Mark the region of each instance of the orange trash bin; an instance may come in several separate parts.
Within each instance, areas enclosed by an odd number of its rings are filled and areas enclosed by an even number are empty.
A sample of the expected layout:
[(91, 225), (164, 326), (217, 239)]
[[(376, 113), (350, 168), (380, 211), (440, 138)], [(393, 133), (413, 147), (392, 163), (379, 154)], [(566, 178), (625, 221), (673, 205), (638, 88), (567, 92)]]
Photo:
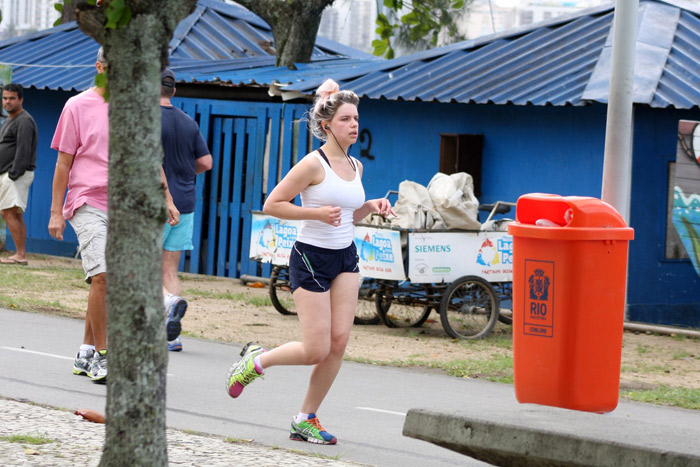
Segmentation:
[(635, 233), (612, 206), (596, 198), (533, 193), (519, 197), (516, 207), (516, 221), (510, 224), (508, 230), (513, 239), (513, 349), (515, 394), (518, 401), (600, 413), (613, 411), (618, 404), (623, 327), (625, 307), (628, 243)]

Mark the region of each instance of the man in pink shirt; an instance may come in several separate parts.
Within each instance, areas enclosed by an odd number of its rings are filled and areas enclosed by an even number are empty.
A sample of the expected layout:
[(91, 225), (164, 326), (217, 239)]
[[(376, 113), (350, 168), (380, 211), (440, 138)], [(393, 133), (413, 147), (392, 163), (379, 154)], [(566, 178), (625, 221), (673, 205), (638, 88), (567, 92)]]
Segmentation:
[[(93, 87), (67, 100), (61, 115), (51, 144), (52, 148), (58, 150), (58, 157), (55, 169), (52, 192), (51, 215), (48, 228), (52, 237), (62, 240), (67, 219), (77, 234), (83, 268), (86, 274), (86, 282), (90, 284), (83, 343), (74, 362), (73, 373), (78, 375), (86, 374), (95, 382), (106, 383), (107, 369), (106, 282), (107, 196), (109, 153), (109, 136), (108, 105), (104, 98), (106, 88)], [(98, 52), (96, 66), (98, 73), (105, 72), (107, 66), (102, 47)]]

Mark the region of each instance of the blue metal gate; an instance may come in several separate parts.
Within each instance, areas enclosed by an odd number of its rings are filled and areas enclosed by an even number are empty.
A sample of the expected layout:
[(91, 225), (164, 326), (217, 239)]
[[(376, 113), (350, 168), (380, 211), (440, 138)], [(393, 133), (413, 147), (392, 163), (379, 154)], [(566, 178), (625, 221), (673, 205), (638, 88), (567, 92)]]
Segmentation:
[(181, 256), (180, 271), (238, 278), (242, 274), (269, 276), (270, 265), (262, 266), (249, 260), (248, 255), (250, 241), (251, 211), (261, 210), (265, 197), (298, 160), (319, 144), (310, 137), (302, 117), (309, 105), (272, 103), (238, 102), (182, 98), (173, 102), (198, 121), (201, 131), (208, 143), (213, 159), (213, 170), (197, 176), (197, 200), (195, 208), (193, 250)]

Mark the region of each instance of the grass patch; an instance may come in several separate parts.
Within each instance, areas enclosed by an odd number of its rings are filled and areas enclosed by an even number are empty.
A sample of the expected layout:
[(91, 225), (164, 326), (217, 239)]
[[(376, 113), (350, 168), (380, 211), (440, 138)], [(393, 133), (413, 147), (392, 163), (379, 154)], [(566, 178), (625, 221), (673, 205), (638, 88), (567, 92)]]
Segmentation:
[(455, 360), (444, 362), (436, 362), (412, 357), (405, 360), (383, 361), (378, 361), (365, 358), (349, 358), (346, 356), (346, 360), (364, 364), (368, 364), (378, 366), (405, 367), (423, 367), (445, 371), (448, 375), (463, 378), (478, 378), (487, 380), (493, 382), (497, 382), (509, 384), (513, 384), (513, 360), (511, 355), (495, 354), (485, 360)]
[(483, 339), (454, 339), (453, 342), (458, 345), (466, 349), (490, 349), (495, 348), (512, 350), (513, 345), (512, 336), (512, 332), (490, 335)]
[(684, 358), (692, 357), (692, 356), (689, 352), (682, 350), (673, 354), (673, 359), (676, 360)]
[(621, 391), (622, 397), (636, 401), (673, 406), (689, 409), (700, 410), (700, 389), (682, 388), (672, 387), (663, 385), (650, 390), (643, 390)]
[(636, 350), (636, 352), (640, 355), (642, 355), (646, 353), (650, 350), (649, 347), (642, 345), (637, 345)]
[(446, 369), (447, 373), (451, 376), (466, 378), (483, 378), (493, 382), (497, 382), (513, 384), (513, 360), (511, 355), (493, 355), (489, 360), (460, 360), (449, 362)]
[(307, 452), (294, 449), (290, 449), (288, 452), (309, 457), (330, 460), (340, 460), (340, 456), (339, 455), (331, 456), (319, 453)]
[(0, 308), (17, 309), (32, 311), (50, 311), (67, 312), (72, 310), (68, 307), (63, 305), (58, 301), (50, 301), (38, 299), (11, 297), (0, 295)]
[(54, 292), (58, 290), (83, 289), (87, 290), (89, 286), (84, 281), (84, 274), (81, 268), (50, 266), (52, 267), (32, 268), (0, 268), (0, 284), (3, 284), (3, 291), (15, 292), (17, 296), (11, 296), (6, 294), (0, 295), (0, 307), (37, 312), (50, 312), (73, 313), (77, 311), (55, 300), (45, 299), (55, 296)]
[(272, 306), (272, 303), (269, 296), (256, 296), (243, 293), (215, 292), (204, 290), (188, 289), (184, 292), (184, 296), (218, 300), (241, 301), (257, 307)]
[(235, 438), (229, 437), (225, 437), (223, 440), (224, 442), (232, 444), (249, 444), (253, 442), (252, 440), (248, 439)]
[(0, 440), (6, 441), (11, 443), (15, 443), (31, 445), (41, 445), (55, 442), (55, 440), (51, 439), (45, 437), (40, 435), (38, 436), (22, 434), (16, 434), (18, 435), (0, 436)]

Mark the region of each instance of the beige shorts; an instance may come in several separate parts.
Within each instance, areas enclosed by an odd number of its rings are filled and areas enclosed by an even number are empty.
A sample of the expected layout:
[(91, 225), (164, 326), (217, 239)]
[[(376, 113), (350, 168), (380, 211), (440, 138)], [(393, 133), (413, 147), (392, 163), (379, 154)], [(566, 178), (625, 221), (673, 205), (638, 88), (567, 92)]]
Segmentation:
[(107, 231), (107, 212), (101, 210), (88, 205), (84, 204), (74, 212), (73, 216), (69, 221), (77, 236), (79, 244), (79, 252), (81, 256), (82, 264), (86, 276), (85, 281), (91, 284), (92, 277), (98, 274), (106, 272), (106, 253)]
[(10, 209), (14, 207), (18, 207), (22, 213), (26, 210), (29, 190), (34, 178), (34, 171), (26, 171), (21, 177), (14, 181), (9, 178), (9, 172), (0, 175), (0, 210)]

